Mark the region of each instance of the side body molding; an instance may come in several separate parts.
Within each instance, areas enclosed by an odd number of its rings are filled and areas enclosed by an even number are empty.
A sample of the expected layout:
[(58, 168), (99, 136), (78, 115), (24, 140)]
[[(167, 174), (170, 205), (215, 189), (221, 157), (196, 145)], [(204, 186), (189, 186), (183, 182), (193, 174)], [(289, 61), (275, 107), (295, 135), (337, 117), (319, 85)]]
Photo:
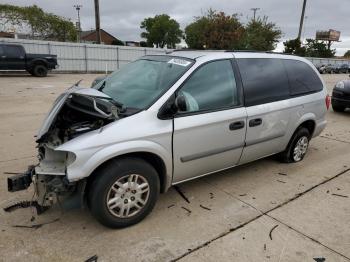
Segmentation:
[[(138, 153), (143, 152), (152, 153), (156, 155), (162, 159), (165, 165), (166, 171), (166, 189), (170, 188), (172, 176), (172, 157), (170, 152), (158, 143), (147, 140), (136, 140), (134, 141), (127, 141), (106, 146), (100, 149), (93, 148), (89, 149), (84, 149), (80, 151), (72, 150), (68, 147), (63, 146), (57, 149), (58, 150), (73, 152), (76, 156), (76, 160), (72, 164), (67, 166), (67, 177), (69, 181), (76, 181), (84, 178), (89, 176), (95, 169), (103, 163), (115, 157), (130, 153)], [(91, 150), (96, 151), (91, 153)]]

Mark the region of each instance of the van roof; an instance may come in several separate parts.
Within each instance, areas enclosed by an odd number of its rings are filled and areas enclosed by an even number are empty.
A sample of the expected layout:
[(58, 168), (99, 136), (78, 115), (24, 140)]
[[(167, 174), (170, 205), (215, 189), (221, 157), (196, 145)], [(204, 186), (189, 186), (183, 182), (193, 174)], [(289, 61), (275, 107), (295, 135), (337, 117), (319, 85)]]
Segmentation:
[(216, 55), (222, 56), (224, 52), (225, 53), (231, 53), (236, 57), (242, 58), (245, 57), (275, 57), (275, 58), (283, 56), (288, 56), (290, 59), (290, 56), (295, 56), (291, 54), (280, 53), (268, 51), (243, 50), (183, 50), (179, 49), (181, 50), (174, 50), (167, 53), (167, 54), (191, 59), (196, 59), (200, 57), (204, 57), (208, 56), (212, 57)]

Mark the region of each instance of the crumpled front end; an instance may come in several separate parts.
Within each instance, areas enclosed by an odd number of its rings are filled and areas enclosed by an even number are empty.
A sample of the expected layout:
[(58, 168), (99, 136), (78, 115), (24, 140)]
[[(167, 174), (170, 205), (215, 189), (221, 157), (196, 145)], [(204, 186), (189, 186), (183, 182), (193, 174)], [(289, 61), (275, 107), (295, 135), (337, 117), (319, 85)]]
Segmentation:
[(115, 105), (111, 102), (109, 97), (99, 91), (89, 88), (84, 88), (74, 87), (69, 89), (56, 100), (52, 108), (44, 120), (43, 124), (39, 131), (37, 138), (38, 157), (39, 163), (36, 165), (28, 167), (26, 172), (8, 178), (8, 191), (13, 192), (27, 189), (32, 183), (34, 187), (36, 207), (46, 208), (56, 203), (60, 203), (69, 199), (78, 200), (80, 205), (82, 199), (81, 195), (86, 184), (85, 180), (70, 182), (67, 177), (67, 167), (74, 162), (76, 157), (73, 152), (69, 152), (57, 150), (58, 147), (71, 140), (83, 134), (100, 129), (119, 118)]

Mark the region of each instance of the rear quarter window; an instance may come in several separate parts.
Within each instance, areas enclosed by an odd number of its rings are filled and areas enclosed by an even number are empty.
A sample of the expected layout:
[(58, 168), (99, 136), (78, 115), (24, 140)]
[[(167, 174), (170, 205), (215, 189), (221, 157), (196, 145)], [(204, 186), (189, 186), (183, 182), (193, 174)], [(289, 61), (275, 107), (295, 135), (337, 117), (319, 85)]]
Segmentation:
[(266, 58), (239, 58), (237, 60), (244, 88), (245, 106), (252, 106), (277, 101), (287, 99), (289, 98), (289, 87), (287, 74), (282, 62), (280, 59)]
[(323, 89), (323, 85), (320, 79), (314, 70), (307, 64), (301, 61), (293, 60), (284, 60), (283, 62), (287, 71), (290, 87), (290, 92), (292, 96), (296, 96), (320, 91)]

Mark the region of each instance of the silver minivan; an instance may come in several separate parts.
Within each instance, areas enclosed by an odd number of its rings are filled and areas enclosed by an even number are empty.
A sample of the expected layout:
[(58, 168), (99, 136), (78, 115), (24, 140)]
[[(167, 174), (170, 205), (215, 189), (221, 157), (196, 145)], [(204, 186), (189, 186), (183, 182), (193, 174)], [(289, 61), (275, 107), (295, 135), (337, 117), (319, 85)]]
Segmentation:
[(96, 219), (106, 226), (114, 228), (128, 226), (139, 222), (151, 212), (160, 193), (164, 193), (173, 185), (253, 161), (276, 153), (283, 162), (298, 162), (304, 158), (311, 138), (319, 135), (326, 125), (325, 115), (330, 103), (325, 86), (316, 69), (308, 60), (296, 56), (259, 52), (175, 51), (169, 54), (145, 56), (125, 66), (90, 88), (80, 87), (76, 84), (58, 97), (37, 135), (39, 163), (23, 174), (8, 178), (8, 191), (25, 190), (33, 182), (37, 196), (35, 206), (41, 212), (58, 201), (67, 202), (79, 199), (82, 205), (87, 205)]

